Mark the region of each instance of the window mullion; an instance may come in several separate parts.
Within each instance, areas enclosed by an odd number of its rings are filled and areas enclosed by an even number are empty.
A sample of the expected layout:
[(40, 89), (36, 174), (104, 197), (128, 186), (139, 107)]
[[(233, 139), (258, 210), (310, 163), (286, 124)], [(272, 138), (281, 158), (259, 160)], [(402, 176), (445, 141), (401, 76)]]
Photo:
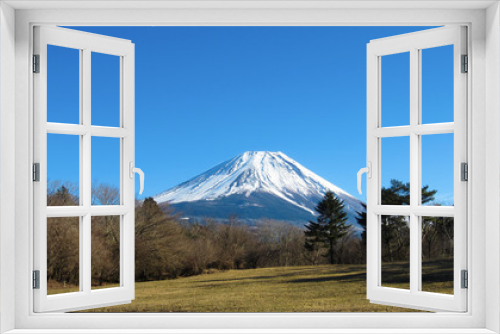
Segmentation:
[(421, 171), (420, 164), (420, 136), (415, 133), (416, 128), (419, 123), (419, 103), (420, 97), (419, 78), (420, 74), (419, 65), (419, 49), (410, 49), (410, 126), (411, 130), (410, 137), (410, 206), (411, 210), (410, 217), (410, 287), (411, 294), (419, 291), (420, 263), (420, 255), (419, 238), (420, 236), (418, 223), (419, 217), (415, 214), (414, 210), (420, 203), (421, 192), (420, 181), (420, 175)]
[[(80, 164), (82, 172), (82, 178), (81, 182), (82, 192), (83, 206), (89, 207), (91, 204), (91, 136), (90, 132), (86, 132), (82, 137), (82, 146)], [(84, 49), (83, 52), (82, 94), (82, 125), (87, 128), (90, 128), (91, 124), (91, 51), (88, 49)]]
[[(82, 258), (81, 265), (81, 271), (83, 291), (90, 294), (91, 290), (91, 216), (89, 211), (82, 217), (82, 241), (80, 245), (80, 253)], [(81, 137), (82, 145), (81, 149), (80, 168), (82, 172), (81, 187), (82, 204), (86, 207), (90, 207), (92, 199), (91, 188), (91, 134), (88, 132)], [(82, 83), (81, 95), (82, 101), (82, 126), (90, 128), (91, 124), (91, 50), (87, 48), (83, 50), (83, 62), (81, 79)]]
[(395, 205), (374, 205), (372, 209), (372, 213), (379, 215), (402, 215), (407, 216), (413, 213), (419, 216), (427, 216), (450, 217), (455, 217), (455, 207), (451, 206), (416, 206), (413, 210), (410, 206), (404, 205), (399, 206)]

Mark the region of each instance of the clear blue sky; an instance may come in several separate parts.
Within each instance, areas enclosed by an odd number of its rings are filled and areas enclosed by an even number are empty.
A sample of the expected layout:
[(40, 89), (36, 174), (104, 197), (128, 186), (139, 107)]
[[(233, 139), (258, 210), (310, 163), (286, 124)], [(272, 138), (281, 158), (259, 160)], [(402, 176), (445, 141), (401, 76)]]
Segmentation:
[[(366, 45), (370, 40), (425, 29), (420, 27), (72, 27), (79, 30), (132, 40), (136, 51), (136, 165), (146, 172), (146, 188), (143, 197), (157, 194), (247, 150), (281, 151), (326, 179), (363, 200), (356, 191), (356, 172), (366, 163)], [(451, 46), (434, 50), (425, 50), (423, 60), (423, 122), (453, 121), (452, 64), (439, 60), (450, 56)], [(49, 121), (78, 122), (78, 56), (68, 51), (49, 51)], [(409, 119), (409, 72), (408, 55), (384, 56), (383, 63), (383, 126), (406, 125)], [(93, 125), (117, 125), (118, 99), (118, 63), (116, 57), (93, 54), (92, 87)], [(452, 135), (438, 135), (423, 139), (423, 182), (438, 190), (438, 201), (452, 202), (453, 182), (448, 172), (452, 162)], [(49, 135), (49, 179), (78, 180), (77, 156), (69, 146), (78, 147), (78, 140), (72, 139), (50, 138), (58, 135)], [(387, 185), (392, 177), (409, 182), (408, 138), (390, 138), (383, 141), (383, 184)], [(93, 180), (117, 184), (118, 150), (116, 140), (96, 138), (93, 142)]]

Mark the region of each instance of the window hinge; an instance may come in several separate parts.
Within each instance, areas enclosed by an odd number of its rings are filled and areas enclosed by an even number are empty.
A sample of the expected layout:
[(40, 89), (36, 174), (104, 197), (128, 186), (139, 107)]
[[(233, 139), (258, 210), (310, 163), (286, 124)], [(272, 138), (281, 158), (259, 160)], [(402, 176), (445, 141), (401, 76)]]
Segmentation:
[(466, 163), (461, 163), (461, 181), (468, 181), (468, 164)]
[(38, 270), (34, 270), (33, 273), (33, 286), (32, 284), (33, 289), (40, 289), (40, 271)]
[(462, 54), (461, 57), (461, 73), (468, 73), (468, 55)]
[(461, 288), (463, 289), (467, 289), (468, 287), (468, 271), (466, 270), (462, 270), (461, 273)]
[(33, 166), (33, 181), (35, 182), (39, 182), (40, 180), (40, 164), (38, 163), (34, 163)]
[(33, 73), (40, 73), (40, 55), (36, 54), (34, 54), (33, 57)]

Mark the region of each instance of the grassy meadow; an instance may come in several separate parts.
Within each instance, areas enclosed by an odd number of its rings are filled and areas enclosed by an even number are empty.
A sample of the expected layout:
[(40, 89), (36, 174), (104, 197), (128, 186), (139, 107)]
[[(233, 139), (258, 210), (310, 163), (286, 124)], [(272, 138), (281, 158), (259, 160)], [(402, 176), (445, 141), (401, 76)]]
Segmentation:
[[(322, 265), (316, 266), (285, 267), (238, 270), (231, 270), (169, 280), (136, 283), (136, 299), (130, 304), (96, 309), (83, 312), (414, 312), (414, 310), (371, 304), (366, 298), (366, 271), (364, 265)], [(433, 261), (424, 264), (424, 290), (445, 293), (453, 293), (453, 282), (446, 281), (446, 270), (444, 266), (449, 266), (449, 261)], [(382, 271), (392, 278), (386, 286), (407, 288), (407, 263), (395, 263), (384, 267)], [(70, 287), (52, 286), (50, 293), (60, 293), (74, 290)]]

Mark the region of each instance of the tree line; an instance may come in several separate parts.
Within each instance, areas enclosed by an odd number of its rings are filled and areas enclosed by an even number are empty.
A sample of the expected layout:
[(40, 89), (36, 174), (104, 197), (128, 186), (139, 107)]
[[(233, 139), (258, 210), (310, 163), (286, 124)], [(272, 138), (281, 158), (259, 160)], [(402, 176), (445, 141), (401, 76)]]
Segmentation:
[[(422, 260), (431, 260), (439, 258), (453, 257), (454, 237), (454, 222), (453, 218), (447, 217), (421, 217), (421, 238)], [(403, 261), (408, 262), (410, 254), (410, 236), (409, 217), (403, 216), (381, 216), (382, 259), (383, 262), (389, 263), (399, 261)], [(383, 205), (410, 205), (410, 184), (395, 180), (391, 180), (390, 187), (382, 188), (381, 197)], [(437, 205), (434, 201), (437, 190), (430, 190), (428, 185), (422, 187), (421, 194), (421, 201), (422, 205), (430, 204)]]
[[(207, 273), (220, 270), (326, 264), (363, 264), (366, 260), (366, 212), (358, 212), (357, 221), (362, 230), (354, 230), (347, 222), (347, 216), (342, 201), (329, 191), (316, 207), (318, 214), (316, 221), (310, 221), (303, 229), (284, 222), (264, 219), (251, 226), (244, 224), (235, 216), (223, 223), (210, 218), (194, 223), (182, 219), (167, 206), (161, 208), (151, 197), (136, 203), (135, 224), (135, 271), (136, 281), (160, 280)], [(79, 284), (79, 218), (49, 218), (47, 228), (48, 279), (69, 284)], [(91, 259), (92, 285), (98, 285), (119, 282), (120, 266), (120, 221), (118, 216), (92, 217), (91, 226), (92, 255)], [(408, 221), (400, 217), (382, 216), (382, 254), (384, 262), (408, 261), (409, 247), (409, 232)], [(431, 218), (423, 220), (423, 257), (430, 258), (453, 255), (453, 220), (449, 218)], [(47, 197), (48, 205), (78, 205), (78, 189), (68, 184), (52, 182), (48, 190)], [(97, 204), (119, 204), (119, 190), (107, 184), (95, 184), (92, 191), (92, 203)], [(382, 189), (383, 197), (390, 200), (386, 204), (405, 201), (409, 196), (409, 185), (393, 180), (391, 187)], [(433, 200), (435, 192), (426, 189), (424, 193), (429, 201)]]

